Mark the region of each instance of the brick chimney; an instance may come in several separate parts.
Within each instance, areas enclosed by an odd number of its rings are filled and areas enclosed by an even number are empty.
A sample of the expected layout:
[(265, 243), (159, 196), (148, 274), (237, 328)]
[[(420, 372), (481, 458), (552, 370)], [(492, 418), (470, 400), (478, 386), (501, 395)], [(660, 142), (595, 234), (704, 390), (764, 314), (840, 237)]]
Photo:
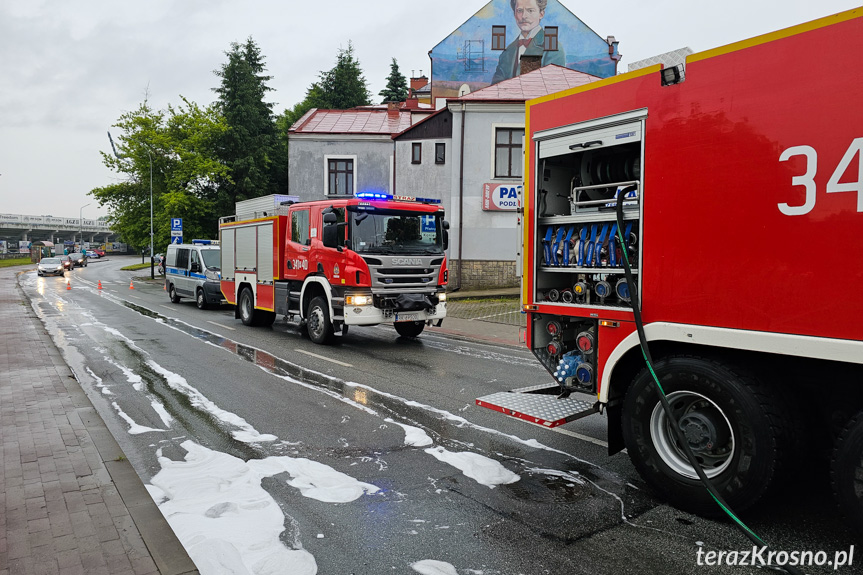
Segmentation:
[(533, 56), (523, 55), (520, 60), (520, 71), (519, 75), (527, 74), (528, 73), (537, 70), (542, 66), (541, 62), (542, 56)]
[(398, 117), (400, 113), (400, 102), (387, 102), (387, 108), (388, 116), (392, 118), (393, 117)]
[(412, 93), (419, 89), (422, 88), (428, 84), (428, 78), (424, 76), (418, 77), (412, 77), (410, 80), (410, 89)]

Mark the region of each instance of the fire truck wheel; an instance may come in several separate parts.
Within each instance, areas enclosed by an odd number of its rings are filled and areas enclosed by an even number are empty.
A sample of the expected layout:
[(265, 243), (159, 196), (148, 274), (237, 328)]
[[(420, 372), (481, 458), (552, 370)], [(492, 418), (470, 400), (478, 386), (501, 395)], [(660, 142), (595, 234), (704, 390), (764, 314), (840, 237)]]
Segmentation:
[(424, 329), (425, 323), (421, 321), (416, 321), (412, 322), (398, 322), (394, 323), (395, 330), (401, 337), (412, 338), (418, 337)]
[(196, 305), (199, 309), (203, 310), (207, 309), (208, 305), (202, 288), (198, 288), (196, 294)]
[[(680, 427), (707, 476), (733, 510), (740, 511), (753, 505), (767, 489), (788, 452), (788, 439), (782, 402), (769, 388), (725, 364), (705, 358), (688, 356), (669, 356), (657, 362), (654, 367)], [(705, 516), (723, 515), (722, 511), (701, 483), (683, 451), (659, 400), (655, 384), (649, 371), (645, 369), (635, 378), (623, 402), (623, 436), (630, 458), (642, 477), (676, 507)]]
[(240, 291), (238, 305), (239, 316), (243, 324), (247, 326), (252, 326), (255, 322), (255, 313), (253, 300), (253, 296), (250, 289), (245, 288)]
[(863, 411), (847, 424), (836, 443), (831, 462), (831, 478), (834, 492), (842, 512), (857, 529), (859, 533), (863, 534)]
[(316, 297), (310, 302), (307, 318), (306, 326), (309, 337), (315, 344), (323, 344), (328, 343), (332, 340), (334, 331), (329, 315), (329, 311), (326, 299), (320, 297)]
[(170, 301), (175, 304), (180, 302), (181, 298), (177, 295), (175, 288), (173, 284), (170, 284), (168, 294), (169, 292)]

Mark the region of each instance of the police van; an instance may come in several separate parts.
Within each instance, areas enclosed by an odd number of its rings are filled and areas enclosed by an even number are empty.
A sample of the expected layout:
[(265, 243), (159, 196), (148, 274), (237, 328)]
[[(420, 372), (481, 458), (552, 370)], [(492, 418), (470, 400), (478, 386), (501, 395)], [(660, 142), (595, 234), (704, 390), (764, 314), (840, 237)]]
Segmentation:
[(165, 287), (173, 303), (179, 303), (182, 297), (194, 298), (199, 309), (205, 309), (211, 305), (218, 305), (224, 301), (220, 287), (220, 248), (216, 240), (193, 240), (191, 244), (172, 244), (168, 246), (165, 261)]

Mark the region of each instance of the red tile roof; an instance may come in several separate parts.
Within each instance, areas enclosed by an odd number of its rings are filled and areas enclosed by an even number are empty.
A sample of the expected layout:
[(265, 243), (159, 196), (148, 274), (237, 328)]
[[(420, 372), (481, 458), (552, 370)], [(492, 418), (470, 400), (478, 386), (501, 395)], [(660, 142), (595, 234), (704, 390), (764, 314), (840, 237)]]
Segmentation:
[(600, 80), (601, 78), (592, 75), (551, 64), (517, 77), (512, 78), (465, 95), (455, 101), (525, 101)]
[[(401, 109), (398, 114), (390, 114), (386, 109), (363, 109), (333, 110), (313, 109), (308, 112), (290, 128), (289, 132), (293, 134), (373, 134), (390, 135), (399, 133), (411, 126), (412, 118), (412, 110)], [(429, 114), (434, 110), (428, 110)]]

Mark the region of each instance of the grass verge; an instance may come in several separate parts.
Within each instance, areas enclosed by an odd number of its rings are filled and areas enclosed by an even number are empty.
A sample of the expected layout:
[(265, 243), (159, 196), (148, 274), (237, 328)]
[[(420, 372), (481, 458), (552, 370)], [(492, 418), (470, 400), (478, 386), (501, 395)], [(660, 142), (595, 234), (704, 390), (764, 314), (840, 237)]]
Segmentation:
[(31, 264), (30, 257), (26, 257), (10, 259), (6, 259), (0, 260), (0, 268), (6, 267), (10, 267), (23, 265), (27, 265)]

